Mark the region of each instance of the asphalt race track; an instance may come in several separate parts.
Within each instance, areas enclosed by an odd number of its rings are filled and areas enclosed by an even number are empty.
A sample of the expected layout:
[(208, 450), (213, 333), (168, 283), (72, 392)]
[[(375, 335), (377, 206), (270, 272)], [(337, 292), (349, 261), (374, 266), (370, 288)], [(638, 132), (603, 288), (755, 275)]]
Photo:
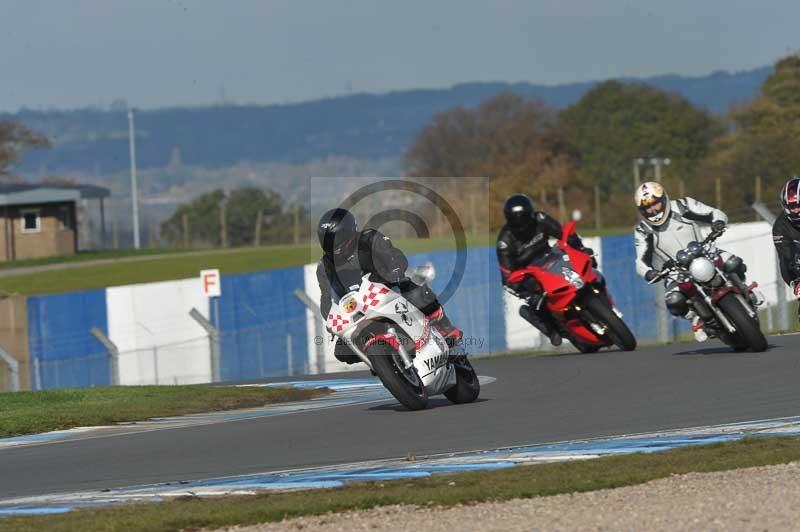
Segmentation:
[(764, 353), (731, 353), (718, 344), (686, 344), (642, 349), (631, 353), (619, 352), (476, 360), (477, 373), (498, 379), (483, 388), (480, 401), (471, 405), (452, 405), (443, 398), (435, 398), (428, 410), (410, 413), (391, 401), (232, 422), (0, 449), (0, 499), (62, 492), (121, 487), (149, 483), (186, 480), (405, 456), (409, 451), (419, 455), (617, 435), (797, 415), (800, 408), (800, 336), (770, 337), (771, 349)]

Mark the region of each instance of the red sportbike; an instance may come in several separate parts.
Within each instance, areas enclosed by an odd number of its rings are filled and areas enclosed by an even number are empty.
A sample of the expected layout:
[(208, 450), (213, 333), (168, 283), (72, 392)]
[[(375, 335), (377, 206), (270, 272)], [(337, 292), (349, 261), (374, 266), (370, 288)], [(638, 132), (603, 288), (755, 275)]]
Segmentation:
[(575, 233), (575, 221), (564, 225), (562, 237), (546, 256), (537, 262), (522, 269), (513, 271), (508, 278), (509, 283), (520, 283), (530, 276), (534, 277), (543, 288), (543, 296), (538, 300), (537, 311), (543, 305), (553, 316), (562, 336), (571, 341), (582, 353), (593, 353), (604, 347), (615, 345), (628, 352), (636, 348), (636, 339), (622, 318), (622, 313), (615, 308), (612, 298), (605, 287), (603, 279), (593, 267), (592, 257), (570, 246), (567, 242), (569, 237)]

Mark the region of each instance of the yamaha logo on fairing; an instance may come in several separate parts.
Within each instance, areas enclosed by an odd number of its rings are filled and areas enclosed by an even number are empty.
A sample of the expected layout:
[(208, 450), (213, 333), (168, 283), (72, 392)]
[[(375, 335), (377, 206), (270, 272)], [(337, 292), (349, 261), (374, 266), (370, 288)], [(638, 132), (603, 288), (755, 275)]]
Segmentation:
[(447, 359), (447, 355), (443, 353), (432, 358), (423, 361), (429, 371), (433, 371), (436, 368), (445, 364)]

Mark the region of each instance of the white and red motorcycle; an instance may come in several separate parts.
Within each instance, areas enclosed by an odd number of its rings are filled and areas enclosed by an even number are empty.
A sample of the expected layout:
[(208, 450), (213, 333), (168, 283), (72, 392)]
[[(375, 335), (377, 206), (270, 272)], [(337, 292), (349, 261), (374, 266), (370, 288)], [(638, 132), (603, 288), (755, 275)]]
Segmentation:
[(477, 375), (465, 355), (451, 357), (450, 350), (443, 337), (422, 313), (401, 295), (383, 284), (371, 281), (368, 274), (363, 276), (359, 287), (343, 296), (338, 302), (334, 302), (326, 320), (326, 329), (342, 340), (380, 379), (383, 384), (400, 403), (412, 410), (425, 409), (430, 396), (444, 394), (452, 403), (468, 403), (476, 400), (480, 392), (480, 385)]

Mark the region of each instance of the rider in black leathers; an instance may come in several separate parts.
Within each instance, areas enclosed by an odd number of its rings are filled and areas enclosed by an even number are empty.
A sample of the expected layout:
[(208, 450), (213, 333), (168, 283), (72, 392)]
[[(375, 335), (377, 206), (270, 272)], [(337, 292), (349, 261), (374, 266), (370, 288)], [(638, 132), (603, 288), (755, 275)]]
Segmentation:
[[(520, 308), (520, 315), (532, 324), (550, 339), (552, 345), (557, 346), (561, 344), (562, 339), (553, 318), (543, 306), (537, 310), (542, 291), (541, 286), (533, 277), (528, 277), (521, 283), (508, 283), (508, 276), (515, 270), (523, 268), (539, 260), (550, 252), (549, 238), (560, 239), (562, 235), (562, 228), (560, 223), (545, 213), (534, 211), (531, 199), (523, 194), (516, 194), (509, 197), (504, 204), (505, 225), (501, 229), (497, 238), (497, 255), (504, 287), (517, 297), (526, 300), (527, 304)], [(569, 245), (593, 256), (593, 250), (585, 248), (579, 236), (573, 234), (568, 241)]]
[[(408, 301), (422, 312), (437, 328), (452, 349), (462, 340), (462, 332), (452, 325), (433, 291), (425, 284), (417, 285), (406, 276), (408, 262), (403, 252), (392, 245), (390, 239), (375, 229), (358, 230), (354, 215), (345, 209), (337, 208), (328, 211), (321, 216), (318, 228), (318, 237), (324, 254), (319, 262), (316, 273), (321, 292), (320, 309), (323, 319), (327, 319), (334, 297), (338, 300), (347, 293), (358, 288), (365, 273), (370, 272), (372, 280), (382, 283), (399, 290)], [(343, 342), (338, 341), (335, 352), (336, 359), (351, 364), (361, 361)], [(458, 353), (454, 348), (450, 354)]]
[(795, 297), (800, 297), (800, 177), (793, 177), (787, 181), (782, 190), (781, 197), (783, 212), (774, 222), (772, 231), (774, 244), (776, 249), (782, 278), (791, 288)]

